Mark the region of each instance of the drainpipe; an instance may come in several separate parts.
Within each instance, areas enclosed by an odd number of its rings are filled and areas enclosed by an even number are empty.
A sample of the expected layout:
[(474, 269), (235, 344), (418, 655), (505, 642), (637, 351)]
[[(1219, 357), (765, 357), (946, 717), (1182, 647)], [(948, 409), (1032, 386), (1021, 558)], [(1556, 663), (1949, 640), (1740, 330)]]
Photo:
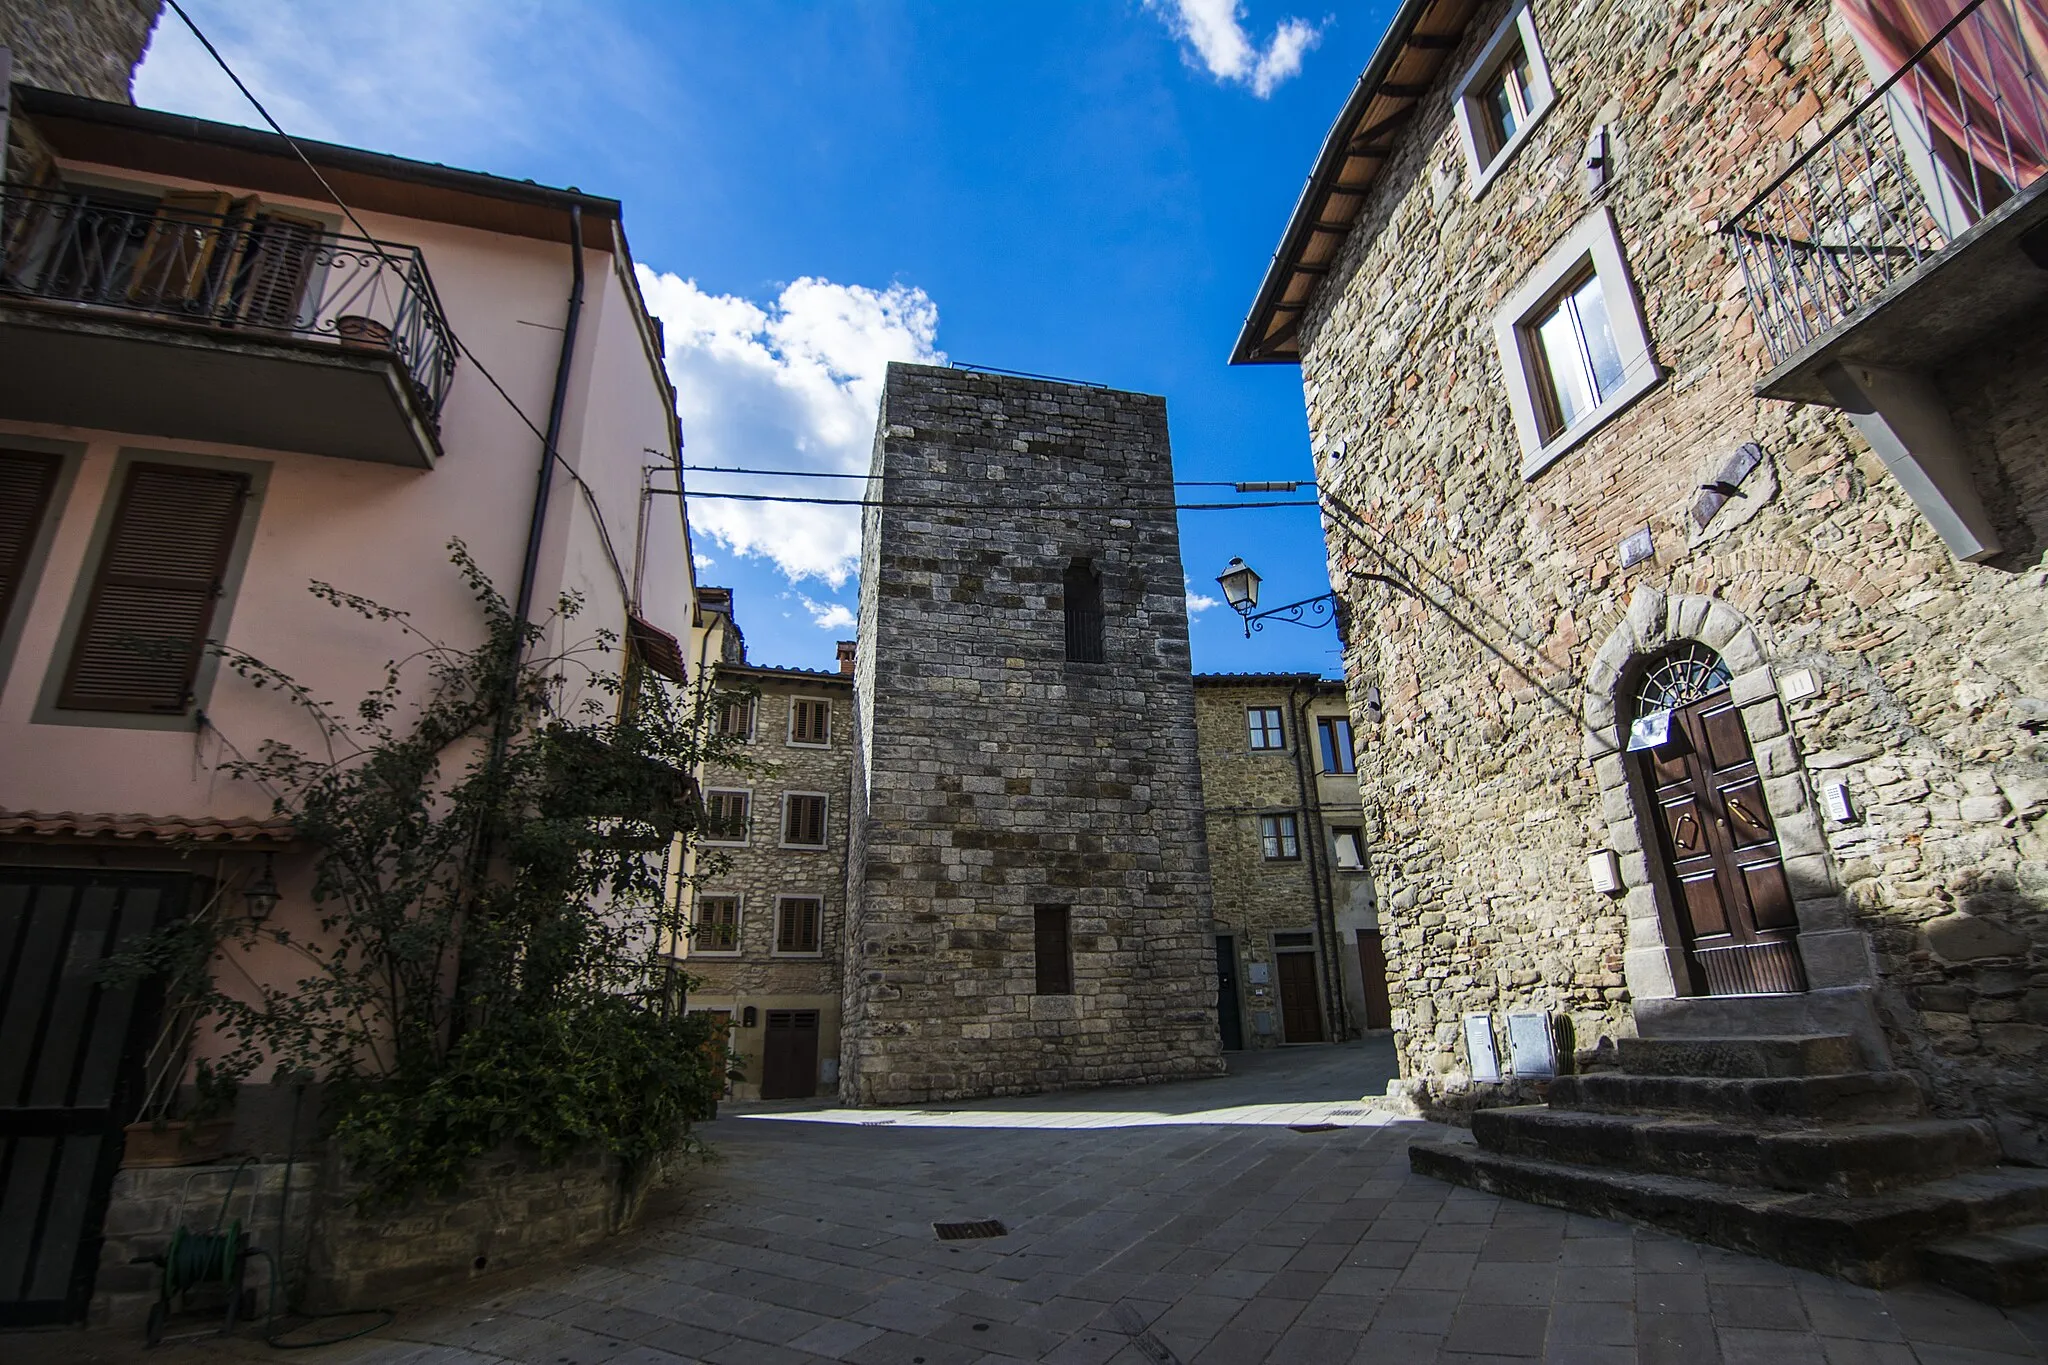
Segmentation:
[(1348, 1016), (1342, 991), (1341, 968), (1338, 963), (1334, 910), (1327, 892), (1319, 794), (1309, 773), (1310, 747), (1307, 701), (1314, 697), (1312, 686), (1303, 697), (1304, 684), (1297, 682), (1290, 688), (1289, 707), (1295, 731), (1295, 766), (1303, 822), (1302, 841), (1307, 861), (1315, 919), (1322, 947), (1319, 954), (1326, 1000), (1326, 1023), (1330, 1026), (1333, 1042), (1348, 1032)]
[(584, 249), (580, 205), (570, 205), (570, 239), (572, 250), (572, 284), (539, 469), (522, 573), (515, 605), (515, 618), (521, 626), (528, 624), (549, 497), (551, 489), (585, 287)]

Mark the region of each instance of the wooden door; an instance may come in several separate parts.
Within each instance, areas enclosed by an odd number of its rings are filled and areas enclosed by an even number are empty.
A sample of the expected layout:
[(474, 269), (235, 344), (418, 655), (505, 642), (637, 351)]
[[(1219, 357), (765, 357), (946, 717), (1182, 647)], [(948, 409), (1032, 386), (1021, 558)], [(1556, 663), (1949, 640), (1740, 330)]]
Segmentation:
[(1231, 935), (1216, 935), (1214, 941), (1218, 982), (1217, 1006), (1221, 1045), (1224, 1050), (1243, 1050), (1241, 1008), (1238, 985), (1235, 937)]
[(807, 1098), (816, 1094), (818, 1063), (819, 1011), (769, 1010), (766, 1014), (763, 1063), (760, 1096), (763, 1100)]
[(1322, 1021), (1322, 1012), (1316, 977), (1316, 953), (1296, 951), (1275, 954), (1276, 976), (1280, 997), (1284, 1043), (1322, 1043), (1325, 1039)]
[(1369, 1029), (1386, 1029), (1392, 1027), (1386, 963), (1381, 936), (1376, 930), (1357, 930), (1357, 949), (1366, 1009), (1365, 1027)]
[(1664, 742), (1638, 754), (1656, 815), (1657, 836), (1686, 947), (1710, 995), (1798, 992), (1807, 988), (1796, 945), (1797, 923), (1759, 773), (1737, 708), (1724, 688), (1671, 711)]
[(92, 1291), (109, 1188), (122, 1156), (123, 1130), (138, 1102), (140, 1061), (157, 1012), (150, 990), (101, 983), (99, 965), (183, 906), (185, 877), (37, 869), (0, 869), (0, 1081), (0, 1328), (82, 1320)]

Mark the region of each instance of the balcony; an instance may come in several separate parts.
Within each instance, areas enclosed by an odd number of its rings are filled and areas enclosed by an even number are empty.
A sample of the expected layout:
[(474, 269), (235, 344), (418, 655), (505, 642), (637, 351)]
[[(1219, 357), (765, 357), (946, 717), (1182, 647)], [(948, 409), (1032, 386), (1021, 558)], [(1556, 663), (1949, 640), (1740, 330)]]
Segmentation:
[(1980, 560), (1998, 549), (1970, 481), (1967, 454), (1956, 447), (1936, 377), (1978, 345), (2013, 328), (2035, 326), (2048, 304), (2048, 33), (2033, 0), (1837, 0), (1877, 80), (1845, 117), (1724, 226), (1742, 271), (1749, 306), (1773, 365), (1755, 388), (1759, 396), (1844, 408), (1959, 556)]
[(1817, 375), (1828, 358), (1929, 367), (2048, 299), (2047, 244), (2021, 240), (2048, 217), (2043, 178), (2048, 152), (2048, 54), (2028, 44), (2026, 0), (1973, 0), (1727, 224), (1754, 317), (1775, 366), (1756, 389), (1761, 396), (1826, 403), (1831, 397)]
[(223, 193), (174, 191), (157, 198), (95, 190), (9, 187), (0, 208), (0, 342), (10, 357), (0, 369), (0, 412), (11, 418), (431, 468), (439, 456), (439, 417), (455, 367), (454, 342), (418, 248), (335, 234), (315, 219)]

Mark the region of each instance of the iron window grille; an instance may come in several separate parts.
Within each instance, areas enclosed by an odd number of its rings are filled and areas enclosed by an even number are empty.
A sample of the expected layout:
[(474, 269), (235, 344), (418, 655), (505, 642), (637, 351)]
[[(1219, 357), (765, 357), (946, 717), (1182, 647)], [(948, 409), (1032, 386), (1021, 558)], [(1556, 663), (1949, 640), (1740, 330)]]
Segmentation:
[(1068, 662), (1088, 664), (1105, 663), (1103, 598), (1101, 575), (1087, 558), (1075, 558), (1063, 574), (1063, 597), (1065, 656)]

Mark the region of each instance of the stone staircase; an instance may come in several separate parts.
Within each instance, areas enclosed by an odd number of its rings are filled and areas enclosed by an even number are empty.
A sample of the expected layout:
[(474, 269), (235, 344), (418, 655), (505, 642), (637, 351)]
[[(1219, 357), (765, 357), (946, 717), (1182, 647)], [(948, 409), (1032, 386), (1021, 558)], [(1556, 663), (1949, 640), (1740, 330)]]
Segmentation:
[(2048, 1170), (2001, 1166), (1993, 1130), (1983, 1121), (1931, 1119), (1919, 1083), (1904, 1072), (1866, 1070), (1850, 1035), (1823, 1035), (1713, 1039), (1645, 1038), (1621, 1040), (1621, 1069), (1553, 1079), (1547, 1105), (1481, 1110), (1472, 1114), (1474, 1142), (1417, 1142), (1409, 1148), (1414, 1171), (1525, 1201), (1658, 1226), (1686, 1237), (1879, 1287), (1925, 1276), (1987, 1301), (2008, 1306), (2048, 1298)]

